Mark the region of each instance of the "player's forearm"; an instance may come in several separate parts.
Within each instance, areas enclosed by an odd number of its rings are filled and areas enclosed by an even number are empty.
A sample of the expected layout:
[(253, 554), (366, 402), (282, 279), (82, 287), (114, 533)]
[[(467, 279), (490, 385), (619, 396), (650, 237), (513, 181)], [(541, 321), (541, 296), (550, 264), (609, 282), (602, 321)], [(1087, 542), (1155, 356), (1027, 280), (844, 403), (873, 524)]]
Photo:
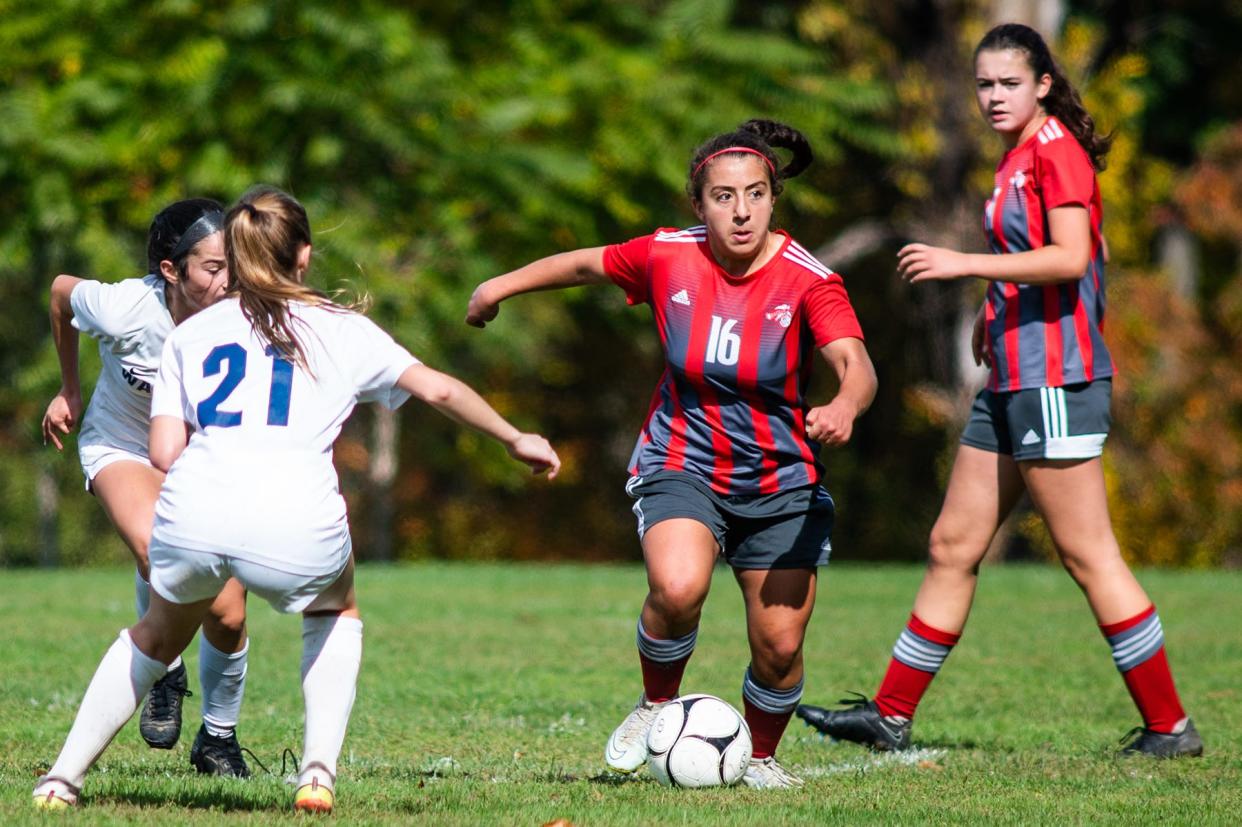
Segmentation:
[(992, 281), (1040, 285), (1055, 284), (1076, 281), (1085, 273), (1089, 259), (1086, 253), (1055, 244), (1051, 244), (1033, 250), (1013, 253), (995, 254), (971, 254), (967, 256), (970, 274)]
[(69, 275), (60, 275), (52, 283), (49, 314), (54, 345), (56, 349), (62, 378), (62, 392), (75, 396), (80, 394), (79, 355), (79, 331), (72, 325), (73, 315), (70, 297), (73, 287), (81, 280)]
[(549, 256), (483, 283), (480, 287), (492, 304), (498, 303), (512, 296), (528, 292), (607, 282), (603, 269), (603, 247), (576, 250)]
[(878, 379), (872, 362), (862, 340), (854, 338), (846, 338), (833, 341), (821, 348), (821, 354), (837, 375), (839, 384), (838, 391), (830, 404), (848, 407), (856, 418), (867, 410), (875, 398), (878, 388)]
[(422, 365), (416, 365), (407, 369), (398, 382), (399, 386), (453, 420), (495, 439), (505, 445), (510, 445), (521, 436), (521, 432), (502, 417), (476, 392), (463, 382), (453, 377)]

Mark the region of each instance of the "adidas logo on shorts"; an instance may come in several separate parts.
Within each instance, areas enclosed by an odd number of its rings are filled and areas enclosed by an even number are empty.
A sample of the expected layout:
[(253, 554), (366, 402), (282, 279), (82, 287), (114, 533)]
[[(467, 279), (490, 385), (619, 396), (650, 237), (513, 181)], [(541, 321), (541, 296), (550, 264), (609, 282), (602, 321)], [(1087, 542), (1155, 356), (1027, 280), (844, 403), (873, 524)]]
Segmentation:
[(1032, 429), (1029, 429), (1024, 435), (1021, 441), (1021, 445), (1030, 445), (1041, 442), (1040, 436)]

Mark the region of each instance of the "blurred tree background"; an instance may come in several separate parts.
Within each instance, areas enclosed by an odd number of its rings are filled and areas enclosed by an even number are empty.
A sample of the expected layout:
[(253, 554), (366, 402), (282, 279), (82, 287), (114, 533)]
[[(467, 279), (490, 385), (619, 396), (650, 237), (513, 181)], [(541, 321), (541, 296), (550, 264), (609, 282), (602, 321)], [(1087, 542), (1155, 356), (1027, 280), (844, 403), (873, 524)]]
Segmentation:
[[(979, 285), (903, 287), (892, 271), (895, 249), (912, 238), (982, 250), (978, 213), (1002, 148), (973, 111), (970, 49), (992, 23), (1017, 18), (1043, 30), (1101, 126), (1119, 136), (1102, 182), (1111, 255), (1108, 337), (1120, 367), (1106, 464), (1116, 527), (1132, 560), (1173, 565), (1237, 564), (1242, 557), (1242, 96), (1238, 86), (1242, 8), (1210, 2), (1032, 2), (965, 0), (734, 2), (726, 0), (552, 0), (412, 2), (54, 0), (0, 4), (0, 565), (71, 564), (128, 557), (97, 505), (83, 490), (72, 439), (63, 457), (40, 443), (37, 423), (60, 382), (46, 317), (48, 285), (59, 271), (111, 281), (142, 275), (145, 226), (164, 203), (198, 194), (230, 201), (256, 181), (284, 186), (307, 204), (317, 241), (316, 282), (372, 295), (372, 316), (427, 362), (471, 381), (504, 413), (551, 436), (566, 463), (562, 481), (532, 484), (496, 447), (411, 404), (394, 416), (362, 408), (338, 443), (337, 454), (360, 558), (637, 559), (638, 549), (623, 487), (626, 459), (662, 365), (648, 313), (604, 287), (513, 300), (485, 332), (461, 324), (467, 298), (478, 281), (562, 249), (613, 242), (692, 219), (684, 193), (687, 160), (698, 142), (756, 115), (789, 122), (811, 137), (818, 161), (782, 197), (776, 220), (846, 277), (881, 378), (881, 394), (847, 449), (825, 453), (827, 483), (839, 502), (838, 559), (919, 559), (971, 394), (982, 378), (968, 360), (965, 325), (983, 294)], [(996, 546), (998, 558), (1046, 554), (1047, 540), (1028, 513)], [(85, 392), (98, 369), (92, 346), (82, 347)]]

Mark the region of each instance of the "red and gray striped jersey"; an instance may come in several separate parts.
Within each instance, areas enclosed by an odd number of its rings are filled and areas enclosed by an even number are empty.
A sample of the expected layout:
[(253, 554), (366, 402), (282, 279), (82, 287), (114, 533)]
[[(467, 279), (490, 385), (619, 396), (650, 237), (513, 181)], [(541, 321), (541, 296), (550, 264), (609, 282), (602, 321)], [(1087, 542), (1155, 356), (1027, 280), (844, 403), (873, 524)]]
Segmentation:
[(604, 271), (626, 293), (629, 304), (650, 304), (667, 364), (634, 450), (629, 472), (640, 477), (664, 469), (692, 474), (723, 494), (765, 494), (820, 482), (819, 445), (805, 436), (806, 392), (815, 350), (839, 338), (863, 336), (841, 278), (781, 231), (779, 251), (759, 269), (745, 277), (732, 277), (719, 266), (709, 247), (705, 226), (665, 230), (605, 248)]
[(1049, 243), (1048, 211), (1061, 206), (1081, 206), (1089, 212), (1091, 248), (1088, 266), (1079, 280), (1049, 285), (1037, 285), (992, 281), (988, 288), (986, 308), (987, 342), (993, 356), (989, 388), (997, 392), (1042, 387), (1057, 387), (1112, 376), (1113, 364), (1102, 336), (1105, 302), (1104, 261), (1101, 196), (1094, 168), (1085, 150), (1057, 119), (1050, 116), (1037, 133), (1004, 155), (996, 172), (995, 189), (985, 208), (984, 227), (992, 253), (1004, 254), (1034, 250)]

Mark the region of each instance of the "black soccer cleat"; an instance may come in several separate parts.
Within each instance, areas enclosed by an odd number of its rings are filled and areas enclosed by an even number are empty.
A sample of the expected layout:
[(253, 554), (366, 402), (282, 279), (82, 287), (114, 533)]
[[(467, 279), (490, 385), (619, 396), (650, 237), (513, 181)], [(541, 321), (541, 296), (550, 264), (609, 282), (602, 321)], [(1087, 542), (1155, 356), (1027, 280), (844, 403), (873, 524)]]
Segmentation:
[(835, 740), (851, 741), (879, 751), (899, 751), (909, 747), (912, 725), (911, 721), (891, 718), (883, 715), (872, 700), (861, 694), (854, 698), (842, 699), (840, 703), (848, 705), (847, 709), (831, 710), (809, 705), (798, 705), (796, 715), (812, 727)]
[(192, 694), (187, 687), (187, 676), (184, 664), (180, 664), (153, 685), (142, 711), (140, 719), (140, 734), (149, 747), (157, 749), (172, 749), (178, 741), (181, 731), (183, 698)]
[(1138, 726), (1121, 739), (1123, 743), (1130, 739), (1118, 754), (1123, 757), (1145, 755), (1158, 758), (1197, 757), (1203, 754), (1203, 744), (1200, 736), (1191, 720), (1187, 719), (1186, 725), (1180, 733), (1160, 733)]
[(242, 778), (249, 778), (251, 774), (242, 754), (241, 748), (235, 733), (226, 738), (218, 737), (209, 733), (204, 725), (200, 727), (190, 753), (190, 764), (201, 774)]

